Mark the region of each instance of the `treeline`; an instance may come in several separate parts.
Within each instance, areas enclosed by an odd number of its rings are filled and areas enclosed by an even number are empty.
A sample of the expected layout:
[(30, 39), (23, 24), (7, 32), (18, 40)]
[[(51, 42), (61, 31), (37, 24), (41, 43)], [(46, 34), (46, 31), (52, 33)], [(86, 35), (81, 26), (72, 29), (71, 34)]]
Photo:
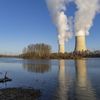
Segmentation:
[(75, 59), (88, 58), (100, 58), (100, 52), (98, 53), (97, 54), (94, 50), (94, 52), (88, 51), (79, 52), (81, 51), (77, 52), (73, 52), (69, 53), (65, 52), (67, 53), (51, 53), (50, 58), (51, 59)]
[(49, 58), (49, 57), (51, 53), (51, 46), (47, 44), (42, 43), (40, 44), (31, 44), (24, 48), (22, 53), (21, 57), (26, 58), (30, 58), (28, 59), (35, 58)]
[(0, 57), (12, 57), (13, 59), (13, 57), (17, 58), (32, 59), (73, 59), (88, 58), (95, 58), (100, 57), (100, 50), (94, 51), (92, 51), (92, 52), (88, 50), (84, 51), (81, 51), (80, 53), (80, 51), (68, 53), (67, 52), (63, 53), (52, 53), (52, 49), (50, 45), (42, 43), (39, 43), (35, 44), (31, 44), (26, 47), (22, 50), (22, 53), (18, 55), (16, 54), (17, 55), (13, 54), (1, 54)]
[(21, 56), (19, 55), (14, 55), (8, 54), (10, 55), (4, 54), (0, 54), (0, 58), (4, 57), (13, 58), (19, 58)]
[(96, 51), (92, 52), (88, 50), (80, 52), (81, 51), (68, 53), (67, 52), (65, 53), (52, 53), (52, 49), (50, 45), (42, 43), (39, 44), (31, 44), (24, 48), (21, 55), (19, 56), (22, 58), (31, 59), (35, 59), (39, 58), (40, 59), (78, 59), (83, 58), (96, 57), (100, 57), (100, 52), (98, 51)]
[(50, 45), (42, 43), (37, 43), (39, 44), (31, 44), (26, 47), (23, 49), (21, 54), (19, 55), (13, 55), (9, 54), (9, 55), (6, 54), (0, 55), (0, 57), (14, 57), (28, 59), (74, 59), (87, 58), (100, 57), (100, 51), (92, 51), (92, 52), (88, 50), (84, 51), (79, 52), (81, 51), (68, 53), (67, 52), (63, 53), (52, 53), (52, 49)]

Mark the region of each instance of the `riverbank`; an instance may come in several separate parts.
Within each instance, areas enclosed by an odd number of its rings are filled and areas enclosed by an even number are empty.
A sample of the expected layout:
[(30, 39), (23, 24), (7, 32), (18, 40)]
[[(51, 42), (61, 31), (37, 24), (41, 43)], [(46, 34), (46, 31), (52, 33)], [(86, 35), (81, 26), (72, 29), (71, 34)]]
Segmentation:
[(9, 88), (7, 89), (0, 89), (0, 100), (38, 100), (38, 99), (41, 95), (40, 90), (29, 89), (17, 88)]
[(89, 52), (90, 53), (84, 52), (80, 52), (74, 53), (75, 52), (71, 53), (52, 53), (47, 56), (43, 55), (45, 56), (41, 56), (32, 54), (25, 54), (19, 55), (20, 58), (27, 59), (76, 59), (89, 58), (100, 58), (100, 54), (98, 52), (97, 54), (92, 52), (91, 53)]
[(100, 58), (100, 52), (74, 52), (70, 53), (51, 53), (47, 55), (39, 55), (35, 53), (29, 53), (23, 54), (15, 55), (11, 56), (13, 55), (0, 55), (1, 59), (2, 57), (11, 58), (16, 58), (29, 59), (76, 59), (89, 58)]

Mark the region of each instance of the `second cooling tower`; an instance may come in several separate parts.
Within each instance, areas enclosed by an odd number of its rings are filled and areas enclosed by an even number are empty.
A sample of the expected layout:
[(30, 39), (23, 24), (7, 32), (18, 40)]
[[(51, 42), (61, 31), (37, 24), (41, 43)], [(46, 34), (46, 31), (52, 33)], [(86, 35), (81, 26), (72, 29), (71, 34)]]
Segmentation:
[(86, 47), (86, 41), (85, 36), (76, 36), (75, 39), (75, 49), (76, 53), (78, 51), (86, 51), (87, 50)]
[(65, 53), (65, 48), (64, 44), (59, 44), (59, 51), (57, 52), (61, 53)]

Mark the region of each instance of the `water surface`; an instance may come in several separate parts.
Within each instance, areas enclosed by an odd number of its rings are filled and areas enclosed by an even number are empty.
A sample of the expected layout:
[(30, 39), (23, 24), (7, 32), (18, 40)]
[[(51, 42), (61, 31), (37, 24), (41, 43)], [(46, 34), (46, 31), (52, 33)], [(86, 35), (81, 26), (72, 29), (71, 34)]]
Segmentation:
[(0, 73), (0, 78), (3, 77), (5, 72), (8, 72), (8, 76), (12, 78), (13, 80), (10, 82), (4, 83), (0, 83), (0, 88), (4, 88), (19, 87), (31, 88), (40, 89), (42, 93), (42, 96), (38, 99), (43, 100), (100, 100), (100, 58), (87, 59), (75, 60), (27, 60), (12, 58), (0, 58), (0, 71), (2, 74)]

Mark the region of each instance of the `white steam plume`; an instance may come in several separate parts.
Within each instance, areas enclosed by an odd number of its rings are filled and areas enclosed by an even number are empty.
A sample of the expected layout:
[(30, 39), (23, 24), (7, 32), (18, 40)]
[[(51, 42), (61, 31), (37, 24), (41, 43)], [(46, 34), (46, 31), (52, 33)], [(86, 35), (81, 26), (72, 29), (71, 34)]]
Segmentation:
[(58, 32), (58, 36), (59, 42), (60, 44), (64, 44), (65, 40), (67, 40), (71, 37), (70, 28), (69, 22), (67, 17), (65, 13), (66, 9), (66, 5), (68, 2), (68, 0), (46, 0), (47, 4), (53, 18), (53, 21), (56, 26)]
[(97, 12), (99, 12), (100, 8), (100, 1), (98, 0), (75, 0), (75, 2), (77, 6), (78, 11), (76, 12), (75, 23), (75, 31), (77, 36), (84, 35), (88, 35), (89, 33), (89, 31), (91, 27), (93, 24), (93, 19), (94, 19)]

